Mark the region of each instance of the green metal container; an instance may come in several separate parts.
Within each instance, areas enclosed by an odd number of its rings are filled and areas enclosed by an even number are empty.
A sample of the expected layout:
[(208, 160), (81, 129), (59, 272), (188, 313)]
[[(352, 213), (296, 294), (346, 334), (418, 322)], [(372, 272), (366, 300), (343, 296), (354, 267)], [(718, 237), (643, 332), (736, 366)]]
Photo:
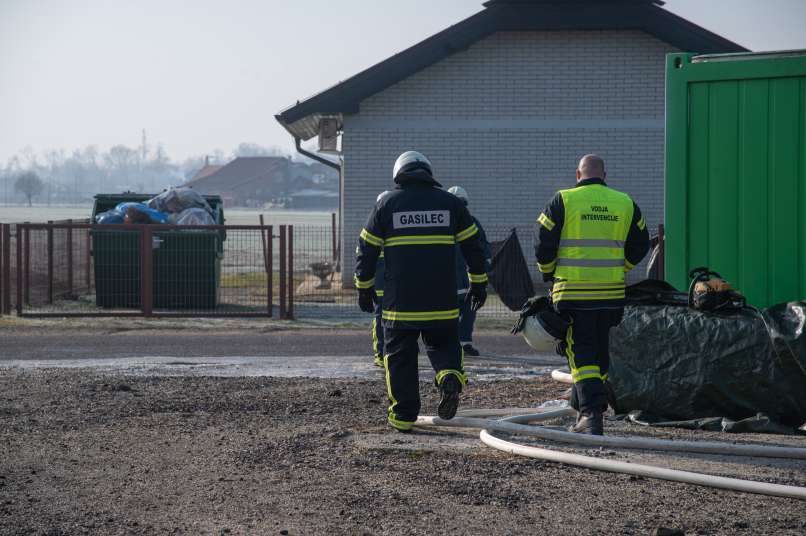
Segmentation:
[(689, 269), (705, 265), (717, 271), (746, 296), (752, 305), (762, 307), (784, 302), (806, 299), (806, 51), (705, 56), (674, 54), (667, 56), (666, 180), (666, 277), (677, 288), (687, 288)]
[[(209, 310), (217, 307), (220, 284), (221, 262), (226, 234), (222, 231), (184, 230), (180, 227), (175, 230), (154, 232), (152, 244), (153, 260), (153, 309), (172, 310)], [(105, 308), (141, 308), (141, 238), (139, 232), (117, 229), (98, 229), (91, 231), (97, 306)], [(114, 209), (121, 202), (143, 202), (155, 196), (149, 194), (96, 194), (92, 216), (94, 220), (98, 214)], [(214, 212), (214, 219), (219, 225), (224, 225), (223, 202), (220, 196), (204, 196)]]

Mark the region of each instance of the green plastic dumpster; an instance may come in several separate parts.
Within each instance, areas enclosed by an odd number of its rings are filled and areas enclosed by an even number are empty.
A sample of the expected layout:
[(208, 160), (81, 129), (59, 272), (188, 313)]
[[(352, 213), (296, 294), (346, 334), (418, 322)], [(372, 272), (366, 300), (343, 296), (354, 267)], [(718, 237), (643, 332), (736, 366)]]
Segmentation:
[[(153, 258), (153, 306), (155, 310), (214, 310), (218, 303), (223, 245), (226, 235), (224, 231), (211, 231), (176, 228), (175, 229), (154, 231), (151, 245)], [(133, 230), (96, 228), (91, 232), (97, 306), (105, 308), (141, 308), (141, 233)], [(124, 193), (124, 194), (96, 194), (92, 217), (112, 209), (122, 202), (145, 202), (155, 195)], [(214, 219), (219, 225), (224, 225), (223, 202), (220, 196), (204, 196), (214, 212)]]
[(667, 57), (666, 238), (666, 276), (677, 288), (687, 288), (689, 269), (706, 265), (729, 280), (757, 307), (806, 299), (806, 50), (792, 52), (696, 56), (691, 54), (674, 54)]

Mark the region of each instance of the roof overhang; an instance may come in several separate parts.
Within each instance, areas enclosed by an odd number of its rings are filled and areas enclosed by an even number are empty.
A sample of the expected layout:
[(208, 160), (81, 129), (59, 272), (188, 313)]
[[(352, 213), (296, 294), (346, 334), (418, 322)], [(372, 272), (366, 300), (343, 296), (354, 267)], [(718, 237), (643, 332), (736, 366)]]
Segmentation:
[(335, 117), (342, 129), (344, 115), (357, 113), (364, 100), (457, 52), (466, 50), (473, 44), (496, 32), (507, 31), (614, 30), (639, 30), (644, 31), (681, 50), (705, 54), (747, 52), (745, 48), (661, 8), (661, 0), (491, 0), (485, 4), (486, 9), (343, 82), (294, 105), (276, 115), (277, 121), (295, 138), (308, 140), (318, 135), (321, 118)]

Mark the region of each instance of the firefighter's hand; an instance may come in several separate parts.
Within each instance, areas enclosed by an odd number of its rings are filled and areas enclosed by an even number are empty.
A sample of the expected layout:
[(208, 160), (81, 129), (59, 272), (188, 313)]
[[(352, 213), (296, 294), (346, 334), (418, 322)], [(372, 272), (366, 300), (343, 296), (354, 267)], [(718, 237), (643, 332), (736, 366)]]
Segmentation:
[(483, 307), (487, 299), (486, 283), (472, 283), (469, 294), (469, 298), (471, 302), (471, 308), (473, 311), (477, 311)]
[(376, 296), (374, 287), (366, 289), (360, 289), (358, 293), (358, 304), (361, 311), (368, 313), (375, 313), (375, 306)]

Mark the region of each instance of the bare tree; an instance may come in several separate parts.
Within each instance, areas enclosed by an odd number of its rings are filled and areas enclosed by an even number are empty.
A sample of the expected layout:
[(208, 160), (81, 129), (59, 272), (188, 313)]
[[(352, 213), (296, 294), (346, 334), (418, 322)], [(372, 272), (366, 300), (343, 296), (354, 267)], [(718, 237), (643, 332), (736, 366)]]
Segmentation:
[(20, 193), (21, 193), (27, 198), (29, 207), (32, 206), (32, 199), (44, 191), (45, 184), (35, 172), (27, 171), (18, 176), (17, 180), (15, 182), (15, 190)]

